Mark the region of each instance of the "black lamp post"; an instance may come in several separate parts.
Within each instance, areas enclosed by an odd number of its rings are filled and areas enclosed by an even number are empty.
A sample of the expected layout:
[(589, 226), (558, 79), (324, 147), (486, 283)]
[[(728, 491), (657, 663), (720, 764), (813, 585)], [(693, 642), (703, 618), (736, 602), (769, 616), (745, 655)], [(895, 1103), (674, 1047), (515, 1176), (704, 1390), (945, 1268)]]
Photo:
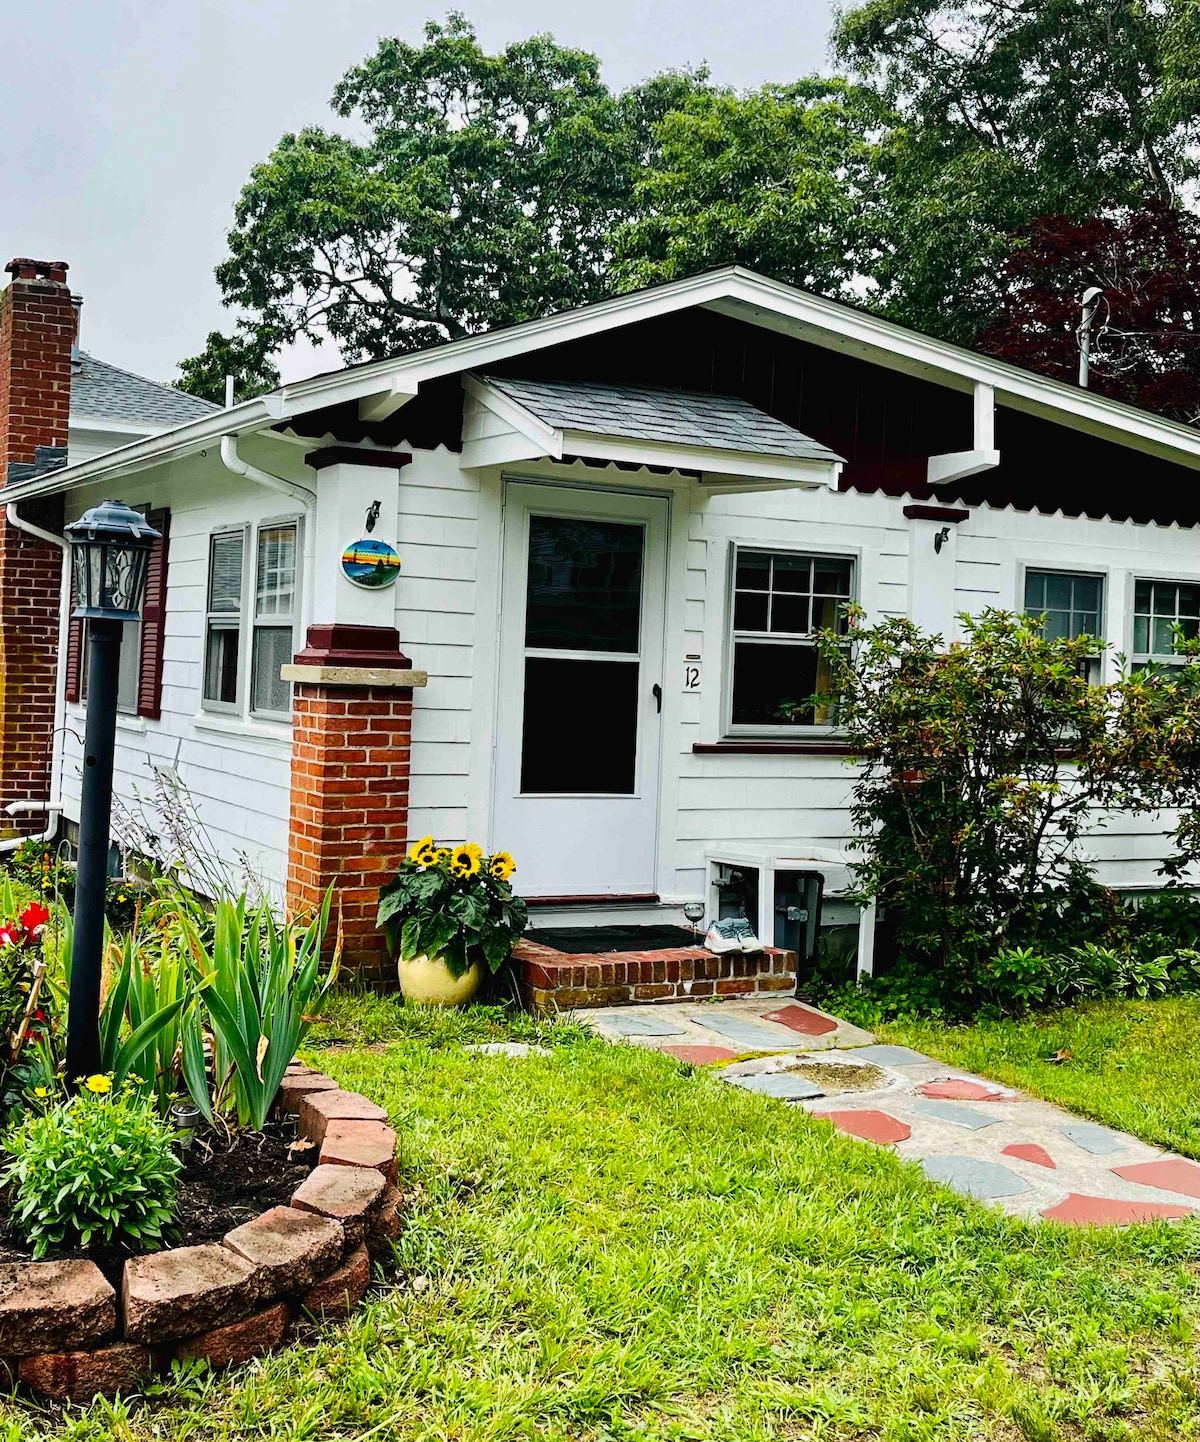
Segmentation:
[(140, 514), (119, 501), (106, 500), (63, 529), (72, 547), (74, 618), (88, 621), (87, 703), (66, 1051), (66, 1077), (70, 1086), (100, 1069), (99, 1014), (120, 653), (123, 623), (139, 620), (149, 553), (159, 535)]

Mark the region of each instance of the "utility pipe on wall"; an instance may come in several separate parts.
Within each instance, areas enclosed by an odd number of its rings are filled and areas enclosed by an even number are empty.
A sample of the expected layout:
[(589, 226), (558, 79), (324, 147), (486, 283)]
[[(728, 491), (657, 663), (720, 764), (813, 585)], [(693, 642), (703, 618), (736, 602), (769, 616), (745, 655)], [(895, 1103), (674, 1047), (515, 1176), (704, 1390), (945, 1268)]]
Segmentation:
[(62, 811), (61, 787), (62, 734), (65, 721), (65, 677), (70, 619), (71, 575), (69, 544), (66, 539), (21, 517), (16, 503), (8, 503), (6, 510), (6, 523), (58, 548), (62, 553), (60, 588), (58, 645), (56, 667), (49, 796), (45, 802), (17, 801), (5, 807), (7, 813), (44, 811), (48, 817), (45, 831), (30, 837), (18, 837), (0, 841), (0, 853), (13, 851), (26, 840), (52, 841), (57, 831), (58, 818)]

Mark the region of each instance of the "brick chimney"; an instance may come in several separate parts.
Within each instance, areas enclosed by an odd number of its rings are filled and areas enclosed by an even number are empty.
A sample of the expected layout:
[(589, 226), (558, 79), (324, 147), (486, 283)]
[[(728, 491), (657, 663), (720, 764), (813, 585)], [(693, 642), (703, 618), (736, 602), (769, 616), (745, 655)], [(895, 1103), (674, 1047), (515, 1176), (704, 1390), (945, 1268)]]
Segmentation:
[[(4, 508), (0, 506), (0, 806), (17, 799), (44, 800), (48, 798), (54, 710), (62, 555), (60, 549), (8, 524)], [(73, 345), (78, 321), (67, 281), (67, 263), (18, 258), (4, 268), (13, 278), (0, 299), (0, 480), (18, 480), (36, 467), (61, 463), (67, 446)], [(61, 530), (62, 499), (23, 505), (21, 515), (46, 529)], [(36, 815), (15, 824), (0, 812), (0, 828), (11, 834), (43, 830), (45, 819)]]

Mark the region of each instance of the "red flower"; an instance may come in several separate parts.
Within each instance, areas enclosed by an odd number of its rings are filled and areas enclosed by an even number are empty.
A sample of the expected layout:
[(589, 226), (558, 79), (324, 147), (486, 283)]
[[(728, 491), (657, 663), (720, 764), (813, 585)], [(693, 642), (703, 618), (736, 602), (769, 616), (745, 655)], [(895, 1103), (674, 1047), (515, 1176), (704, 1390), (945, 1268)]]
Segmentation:
[(17, 933), (12, 925), (8, 924), (0, 927), (0, 946), (5, 947), (12, 947), (18, 945), (22, 939)]
[(20, 916), (21, 925), (35, 938), (48, 922), (50, 918), (50, 912), (46, 907), (37, 902), (32, 902)]

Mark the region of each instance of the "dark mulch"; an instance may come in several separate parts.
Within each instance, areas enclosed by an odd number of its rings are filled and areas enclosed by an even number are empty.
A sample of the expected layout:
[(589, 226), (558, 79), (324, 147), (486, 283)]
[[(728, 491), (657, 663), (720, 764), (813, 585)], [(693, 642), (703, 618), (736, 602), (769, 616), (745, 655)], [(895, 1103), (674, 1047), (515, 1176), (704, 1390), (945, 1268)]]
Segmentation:
[[(220, 1241), (227, 1232), (276, 1205), (286, 1204), (311, 1169), (312, 1161), (296, 1162), (288, 1158), (288, 1150), (296, 1136), (295, 1121), (269, 1124), (261, 1133), (242, 1132), (228, 1138), (214, 1132), (197, 1136), (179, 1178), (177, 1225), (168, 1245), (187, 1246)], [(91, 1247), (70, 1249), (55, 1256), (92, 1259), (113, 1284), (118, 1286), (126, 1257), (148, 1249)], [(7, 1227), (0, 1239), (0, 1262), (29, 1261), (33, 1250)], [(0, 1210), (6, 1211), (7, 1198), (0, 1193)]]

